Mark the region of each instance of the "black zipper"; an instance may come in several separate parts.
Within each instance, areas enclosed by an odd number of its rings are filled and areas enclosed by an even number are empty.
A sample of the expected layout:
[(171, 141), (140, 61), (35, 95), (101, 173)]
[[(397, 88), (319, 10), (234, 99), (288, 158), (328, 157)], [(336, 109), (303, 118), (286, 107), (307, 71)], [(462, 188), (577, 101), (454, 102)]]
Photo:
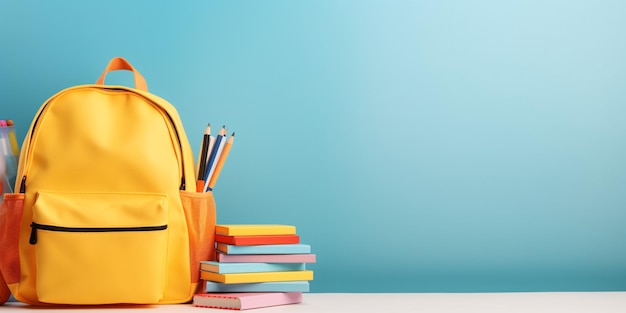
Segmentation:
[(37, 243), (37, 229), (42, 230), (62, 232), (132, 232), (155, 231), (166, 230), (168, 225), (151, 226), (129, 227), (65, 227), (41, 224), (33, 222), (32, 221), (31, 225), (31, 233), (29, 241), (30, 244), (33, 245)]
[[(179, 188), (181, 190), (186, 190), (185, 168), (182, 143), (180, 139), (179, 133), (175, 123), (170, 115), (166, 110), (162, 110), (168, 118), (175, 132), (177, 141), (179, 145), (181, 158), (181, 180)], [(42, 114), (45, 112), (46, 108), (49, 104), (49, 102), (46, 102), (40, 112), (36, 117), (31, 132), (30, 137), (29, 148), (32, 143), (32, 141), (36, 127)], [(26, 187), (26, 176), (24, 175), (21, 182), (20, 189), (20, 193), (25, 193)], [(128, 91), (127, 89), (119, 88), (108, 88), (103, 86), (104, 89), (122, 91)], [(152, 102), (151, 100), (138, 94), (138, 96), (142, 97), (148, 101)]]

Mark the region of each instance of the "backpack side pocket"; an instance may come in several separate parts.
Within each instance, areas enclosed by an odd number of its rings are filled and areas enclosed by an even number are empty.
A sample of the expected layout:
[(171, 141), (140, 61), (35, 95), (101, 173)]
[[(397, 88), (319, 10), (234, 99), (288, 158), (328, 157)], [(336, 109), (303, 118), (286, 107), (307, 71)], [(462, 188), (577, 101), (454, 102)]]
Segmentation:
[(0, 272), (0, 305), (4, 304), (9, 298), (11, 294), (10, 289), (9, 291), (8, 286), (5, 281), (1, 273), (1, 269)]
[(191, 283), (199, 283), (200, 277), (200, 261), (214, 260), (215, 256), (215, 249), (214, 244), (216, 217), (216, 207), (214, 198), (212, 192), (199, 193), (181, 190), (180, 195), (183, 206), (189, 234)]
[(20, 279), (19, 244), (19, 235), (25, 195), (20, 193), (15, 194), (5, 194), (4, 199), (0, 207), (0, 271), (2, 274), (2, 281), (0, 281), (0, 303), (5, 302), (10, 295), (7, 285), (18, 283)]

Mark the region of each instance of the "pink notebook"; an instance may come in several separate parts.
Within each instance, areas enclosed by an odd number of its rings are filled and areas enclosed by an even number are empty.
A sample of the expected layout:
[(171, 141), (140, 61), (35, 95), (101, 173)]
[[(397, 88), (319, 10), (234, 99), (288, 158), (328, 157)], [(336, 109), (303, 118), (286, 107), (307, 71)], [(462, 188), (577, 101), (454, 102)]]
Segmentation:
[(202, 307), (237, 310), (242, 310), (265, 307), (298, 303), (302, 302), (302, 292), (266, 292), (264, 293), (203, 293), (194, 295), (193, 302), (194, 306)]
[(255, 255), (251, 254), (231, 255), (217, 252), (217, 261), (227, 263), (238, 262), (249, 263), (247, 262), (258, 263), (316, 263), (316, 254), (279, 254)]

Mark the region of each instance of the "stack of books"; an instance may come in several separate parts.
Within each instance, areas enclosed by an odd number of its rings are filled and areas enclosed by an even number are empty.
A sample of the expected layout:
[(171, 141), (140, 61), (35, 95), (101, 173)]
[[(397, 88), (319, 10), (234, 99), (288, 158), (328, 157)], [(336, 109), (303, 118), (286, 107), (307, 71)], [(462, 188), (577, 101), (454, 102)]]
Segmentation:
[(302, 292), (309, 292), (309, 281), (313, 279), (313, 271), (306, 269), (306, 263), (315, 263), (316, 255), (311, 253), (310, 245), (302, 244), (294, 226), (290, 225), (262, 224), (247, 225), (216, 225), (216, 261), (204, 261), (200, 263), (201, 277), (205, 281), (205, 293), (194, 295), (194, 305), (199, 306), (234, 309), (244, 309), (296, 303), (302, 302)]

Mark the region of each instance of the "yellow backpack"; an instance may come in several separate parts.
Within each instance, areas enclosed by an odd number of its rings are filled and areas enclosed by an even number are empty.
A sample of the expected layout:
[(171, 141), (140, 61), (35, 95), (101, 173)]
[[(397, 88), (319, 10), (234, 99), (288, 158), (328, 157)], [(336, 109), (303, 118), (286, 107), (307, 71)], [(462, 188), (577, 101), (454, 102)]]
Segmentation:
[[(213, 259), (214, 247), (215, 203), (211, 192), (195, 193), (194, 157), (180, 119), (174, 107), (165, 100), (149, 93), (144, 78), (124, 58), (113, 58), (95, 84), (72, 87), (59, 92), (44, 103), (33, 120), (21, 150), (15, 193), (6, 195), (0, 209), (0, 268), (3, 278), (16, 300), (32, 304), (105, 304), (122, 303), (145, 304), (189, 302), (200, 287), (199, 261)], [(106, 74), (115, 70), (128, 70), (134, 73), (135, 87), (103, 85)]]

